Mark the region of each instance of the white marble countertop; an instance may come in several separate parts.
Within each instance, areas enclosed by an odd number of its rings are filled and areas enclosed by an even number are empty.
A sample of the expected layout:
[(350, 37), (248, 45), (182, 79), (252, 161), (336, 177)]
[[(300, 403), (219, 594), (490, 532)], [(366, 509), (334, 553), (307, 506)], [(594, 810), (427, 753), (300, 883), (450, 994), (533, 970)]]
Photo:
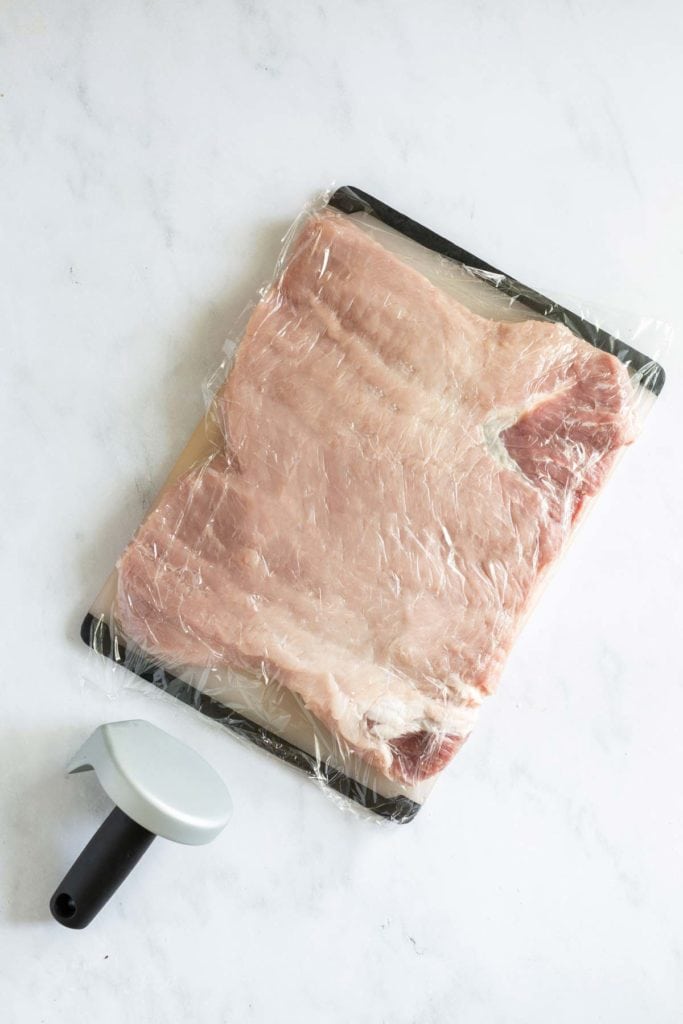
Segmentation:
[[(3, 656), (0, 707), (0, 1005), (7, 1024), (323, 1021), (327, 1024), (540, 1024), (680, 1022), (683, 1005), (683, 817), (682, 518), (683, 138), (681, 131), (683, 13), (676, 2), (391, 3), (129, 2), (4, 0), (0, 25), (0, 404), (3, 475), (0, 540)], [(271, 267), (283, 230), (305, 200), (332, 181), (357, 183), (545, 292), (557, 290), (669, 321), (680, 334), (665, 357), (668, 384), (637, 445), (627, 454), (549, 588), (509, 662), (501, 691), (414, 824), (383, 829), (343, 813), (310, 782), (166, 698), (129, 686), (78, 642), (78, 622), (202, 410), (201, 385), (233, 320)], [(87, 932), (61, 930), (46, 914), (51, 889), (109, 807), (93, 777), (64, 778), (63, 765), (97, 723), (143, 716), (186, 739), (222, 771), (235, 799), (235, 821), (215, 844), (194, 850), (159, 841)]]

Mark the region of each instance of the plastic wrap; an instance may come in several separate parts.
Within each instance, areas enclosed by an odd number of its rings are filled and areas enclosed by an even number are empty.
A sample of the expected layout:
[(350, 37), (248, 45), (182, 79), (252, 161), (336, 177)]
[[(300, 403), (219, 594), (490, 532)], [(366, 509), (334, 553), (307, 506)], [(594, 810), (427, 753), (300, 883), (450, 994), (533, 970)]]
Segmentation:
[[(507, 654), (540, 586), (664, 382), (662, 367), (626, 343), (355, 189), (343, 188), (306, 210), (291, 229), (275, 271), (211, 385), (208, 412), (83, 624), (86, 643), (367, 808), (394, 820), (411, 820), (442, 770), (472, 732), (481, 702), (497, 685)], [(653, 325), (647, 340), (659, 348)]]

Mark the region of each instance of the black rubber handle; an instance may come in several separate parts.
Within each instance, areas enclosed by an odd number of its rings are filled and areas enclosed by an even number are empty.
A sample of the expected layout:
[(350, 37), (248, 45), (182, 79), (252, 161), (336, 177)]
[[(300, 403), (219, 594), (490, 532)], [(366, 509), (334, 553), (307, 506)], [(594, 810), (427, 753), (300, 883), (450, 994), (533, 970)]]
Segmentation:
[(50, 911), (58, 922), (68, 928), (81, 929), (89, 924), (122, 883), (153, 841), (155, 835), (136, 823), (116, 806), (84, 849), (55, 891), (50, 901)]

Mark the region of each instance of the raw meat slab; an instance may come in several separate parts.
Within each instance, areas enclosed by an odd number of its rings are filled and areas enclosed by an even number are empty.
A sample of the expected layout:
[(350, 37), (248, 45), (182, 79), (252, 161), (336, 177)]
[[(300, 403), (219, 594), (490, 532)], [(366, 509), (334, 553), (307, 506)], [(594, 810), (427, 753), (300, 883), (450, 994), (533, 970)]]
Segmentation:
[(293, 692), (346, 748), (391, 779), (411, 784), (440, 770), (470, 733), (482, 698), (494, 688), (512, 641), (546, 570), (559, 554), (585, 502), (600, 486), (619, 448), (633, 438), (629, 372), (612, 355), (594, 348), (562, 326), (536, 320), (506, 324), (477, 315), (446, 294), (339, 213), (310, 217), (293, 244), (284, 272), (255, 308), (231, 372), (214, 405), (221, 439), (212, 454), (168, 486), (119, 562), (116, 615), (124, 634), (166, 665), (231, 666)]

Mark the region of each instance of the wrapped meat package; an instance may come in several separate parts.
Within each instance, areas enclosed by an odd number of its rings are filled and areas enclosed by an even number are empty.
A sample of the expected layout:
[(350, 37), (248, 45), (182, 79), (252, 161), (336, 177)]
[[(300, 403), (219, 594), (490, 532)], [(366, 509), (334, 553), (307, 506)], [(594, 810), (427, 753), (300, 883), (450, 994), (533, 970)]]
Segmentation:
[(272, 282), (264, 288), (217, 379), (207, 414), (83, 624), (86, 643), (367, 808), (394, 820), (411, 820), (434, 781), (469, 736), (484, 698), (495, 690), (511, 645), (542, 583), (623, 448), (634, 440), (644, 411), (665, 382), (662, 367), (610, 333), (520, 284), (357, 189), (341, 188), (306, 211), (290, 230)]

